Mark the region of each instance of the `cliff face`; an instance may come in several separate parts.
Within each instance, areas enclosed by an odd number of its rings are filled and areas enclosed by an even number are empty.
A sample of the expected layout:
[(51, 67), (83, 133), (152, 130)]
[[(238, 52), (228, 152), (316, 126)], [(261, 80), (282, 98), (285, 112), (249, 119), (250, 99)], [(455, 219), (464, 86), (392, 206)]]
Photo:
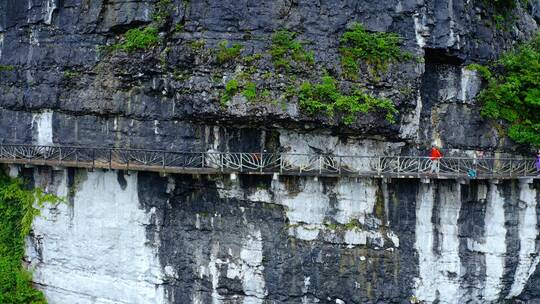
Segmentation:
[[(277, 151), (363, 155), (419, 154), (425, 146), (436, 140), (447, 154), (465, 154), (478, 148), (492, 152), (514, 152), (512, 144), (481, 118), (474, 98), (482, 85), (476, 74), (463, 68), (471, 62), (486, 62), (536, 31), (540, 8), (536, 0), (509, 13), (509, 20), (495, 24), (493, 10), (482, 1), (173, 1), (160, 28), (160, 44), (147, 50), (107, 52), (103, 46), (117, 43), (128, 29), (150, 25), (156, 17), (155, 1), (0, 0), (0, 68), (0, 91), (0, 142), (7, 143), (62, 144), (202, 151)], [(505, 299), (535, 303), (539, 298), (537, 185), (517, 182), (460, 184), (449, 180), (423, 184), (416, 180), (338, 179), (239, 177), (172, 176), (167, 178), (145, 173), (62, 171), (41, 168), (19, 172), (44, 188), (68, 197), (68, 203), (46, 208), (28, 241), (28, 261), (35, 270), (34, 279), (52, 303), (442, 303), (499, 303)], [(244, 60), (220, 65), (212, 52), (222, 40), (243, 44), (242, 57), (258, 53), (265, 54), (253, 76), (265, 80), (270, 96), (277, 99), (289, 84), (286, 75), (274, 69), (267, 54), (273, 32), (284, 27), (296, 32), (315, 56), (315, 67), (295, 76), (300, 80), (317, 81), (326, 69), (331, 75), (340, 75), (339, 40), (345, 29), (356, 21), (372, 31), (396, 32), (403, 37), (403, 48), (416, 59), (393, 63), (375, 80), (364, 65), (358, 82), (371, 94), (392, 99), (400, 111), (396, 124), (387, 123), (381, 113), (360, 114), (350, 126), (324, 115), (310, 116), (300, 109), (296, 97), (277, 102), (250, 102), (238, 94), (225, 107), (219, 103), (226, 83), (251, 67)], [(341, 78), (340, 85), (346, 88), (354, 84)]]
[(424, 184), (414, 180), (397, 180), (387, 184), (372, 179), (286, 178), (273, 181), (270, 177), (242, 176), (238, 179), (177, 176), (166, 178), (144, 173), (126, 175), (120, 172), (52, 171), (25, 171), (39, 186), (68, 196), (68, 203), (46, 208), (42, 217), (36, 219), (27, 249), (29, 266), (35, 268), (34, 279), (52, 303), (465, 303), (500, 303), (505, 301), (531, 303), (538, 301), (538, 221), (538, 185), (514, 182), (495, 183), (475, 182), (465, 185), (450, 180)]
[[(537, 27), (534, 17), (538, 10), (537, 2), (508, 13), (508, 20), (496, 25), (493, 10), (473, 1), (335, 1), (320, 2), (304, 1), (245, 2), (239, 1), (173, 1), (168, 8), (166, 21), (161, 28), (159, 47), (130, 53), (105, 51), (103, 46), (114, 44), (130, 28), (150, 24), (156, 15), (155, 1), (5, 1), (0, 2), (0, 63), (11, 68), (1, 72), (0, 86), (2, 93), (2, 141), (30, 142), (34, 140), (30, 130), (40, 112), (49, 111), (54, 128), (54, 143), (154, 147), (180, 149), (203, 136), (203, 126), (227, 126), (235, 129), (254, 126), (268, 130), (285, 129), (379, 138), (407, 143), (428, 143), (435, 139), (448, 148), (510, 148), (498, 134), (479, 118), (473, 99), (480, 83), (475, 74), (462, 68), (466, 63), (486, 61), (521, 40), (528, 38)], [(389, 124), (376, 113), (359, 116), (356, 122), (349, 126), (323, 115), (311, 116), (301, 111), (295, 98), (286, 98), (281, 102), (248, 102), (238, 95), (224, 108), (219, 102), (225, 83), (251, 66), (242, 61), (219, 65), (211, 53), (222, 40), (243, 44), (243, 56), (267, 52), (274, 30), (287, 28), (298, 33), (298, 37), (315, 56), (315, 67), (296, 76), (301, 80), (317, 80), (325, 69), (332, 74), (340, 74), (338, 50), (340, 36), (353, 22), (361, 22), (368, 30), (394, 32), (403, 37), (403, 49), (414, 55), (415, 59), (391, 64), (385, 73), (374, 79), (363, 66), (359, 82), (374, 94), (392, 99), (400, 111), (397, 124)], [(253, 77), (264, 80), (272, 99), (279, 99), (288, 83), (282, 73), (273, 69), (266, 54)], [(342, 86), (350, 86), (351, 82), (343, 81)]]

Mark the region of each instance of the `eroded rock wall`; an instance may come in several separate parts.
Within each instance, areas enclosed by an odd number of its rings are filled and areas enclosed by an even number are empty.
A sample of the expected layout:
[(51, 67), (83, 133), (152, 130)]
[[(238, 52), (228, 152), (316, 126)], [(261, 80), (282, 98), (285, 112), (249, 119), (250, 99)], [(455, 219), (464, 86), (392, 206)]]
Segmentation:
[[(4, 142), (28, 142), (29, 111), (36, 116), (51, 115), (55, 130), (52, 142), (60, 144), (87, 144), (116, 146), (177, 148), (202, 125), (223, 125), (234, 128), (255, 127), (269, 130), (277, 128), (374, 138), (407, 143), (412, 149), (436, 141), (448, 148), (471, 149), (479, 146), (486, 150), (513, 149), (501, 135), (480, 118), (474, 100), (479, 84), (478, 76), (462, 67), (471, 62), (484, 62), (497, 56), (503, 50), (531, 36), (538, 26), (535, 19), (539, 3), (518, 6), (501, 26), (496, 26), (492, 9), (480, 1), (403, 1), (279, 1), (254, 3), (238, 1), (172, 1), (167, 21), (160, 29), (161, 44), (154, 48), (132, 52), (103, 52), (103, 46), (116, 43), (128, 29), (151, 24), (156, 11), (156, 1), (111, 1), (5, 0), (0, 3), (0, 65), (11, 67), (0, 72), (0, 116), (3, 127), (0, 139)], [(414, 60), (393, 63), (378, 77), (370, 77), (364, 65), (357, 83), (342, 80), (342, 86), (347, 87), (359, 84), (375, 95), (392, 99), (400, 111), (397, 124), (388, 124), (380, 113), (360, 114), (352, 125), (346, 125), (340, 120), (321, 115), (311, 116), (300, 110), (295, 98), (282, 102), (248, 102), (239, 95), (225, 108), (219, 102), (225, 83), (251, 67), (240, 61), (228, 64), (218, 64), (211, 52), (223, 40), (243, 44), (242, 57), (258, 53), (266, 54), (270, 46), (272, 33), (278, 29), (287, 28), (298, 33), (298, 38), (306, 42), (306, 49), (314, 51), (317, 66), (297, 75), (298, 79), (317, 81), (325, 70), (339, 78), (341, 70), (338, 51), (341, 34), (354, 22), (362, 22), (369, 31), (393, 31), (403, 37), (403, 50), (415, 56)], [(271, 75), (268, 85), (270, 95), (276, 100), (287, 85), (281, 72), (273, 69), (269, 56), (265, 54), (261, 70), (254, 73), (260, 78)], [(192, 48), (193, 42), (202, 40), (206, 44), (202, 50)], [(18, 123), (12, 124), (13, 116), (18, 117)], [(111, 131), (114, 136), (100, 136)]]
[(236, 178), (180, 175), (164, 177), (149, 173), (58, 171), (43, 169), (23, 169), (23, 175), (33, 178), (36, 184), (68, 198), (66, 203), (45, 207), (43, 215), (34, 224), (27, 251), (29, 265), (33, 268), (35, 281), (52, 303), (340, 303), (493, 303), (537, 300), (538, 260), (538, 185), (515, 182), (492, 183), (477, 181), (466, 184), (450, 181), (438, 181), (428, 184), (415, 180), (395, 180), (390, 183), (371, 179), (351, 179), (283, 177), (240, 176)]
[[(199, 151), (282, 151), (296, 153), (371, 155), (420, 155), (432, 141), (442, 145), (445, 155), (463, 155), (479, 148), (489, 153), (515, 151), (515, 147), (480, 116), (475, 97), (482, 85), (476, 74), (463, 68), (470, 62), (484, 62), (532, 35), (538, 26), (538, 0), (517, 8), (503, 30), (493, 24), (493, 14), (483, 1), (399, 1), (172, 1), (171, 17), (160, 30), (161, 45), (145, 51), (106, 53), (99, 47), (116, 43), (128, 29), (151, 24), (157, 1), (0, 0), (0, 65), (11, 67), (0, 71), (0, 143), (81, 145)], [(417, 180), (342, 179), (283, 177), (221, 177), (171, 176), (167, 179), (148, 173), (61, 171), (44, 168), (20, 171), (39, 186), (67, 197), (67, 203), (45, 208), (43, 217), (36, 220), (27, 248), (28, 261), (35, 270), (35, 281), (53, 303), (498, 303), (509, 300), (535, 303), (540, 297), (538, 261), (538, 186), (515, 181), (502, 183), (440, 181), (424, 184)], [(314, 54), (318, 70), (297, 76), (301, 79), (316, 81), (324, 68), (333, 75), (340, 75), (339, 38), (352, 22), (362, 22), (369, 31), (393, 31), (403, 37), (403, 49), (414, 55), (416, 60), (392, 63), (377, 81), (368, 77), (365, 65), (358, 83), (375, 95), (393, 99), (400, 112), (396, 125), (385, 122), (380, 113), (361, 114), (351, 126), (322, 115), (311, 116), (301, 111), (295, 98), (282, 104), (250, 103), (239, 95), (225, 108), (219, 100), (227, 81), (248, 67), (241, 63), (217, 65), (210, 52), (222, 40), (244, 44), (242, 56), (268, 51), (272, 33), (279, 28), (291, 28)], [(265, 55), (263, 67), (276, 75), (270, 83), (270, 94), (277, 95), (285, 86)], [(204, 50), (193, 49), (192, 42), (204, 39)], [(355, 84), (343, 80), (344, 88)]]

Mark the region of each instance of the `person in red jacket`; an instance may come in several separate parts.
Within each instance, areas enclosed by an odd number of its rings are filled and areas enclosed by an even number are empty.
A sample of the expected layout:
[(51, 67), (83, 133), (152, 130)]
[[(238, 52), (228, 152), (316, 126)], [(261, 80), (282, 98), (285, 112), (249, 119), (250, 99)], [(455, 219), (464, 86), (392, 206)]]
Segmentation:
[(432, 147), (430, 153), (431, 166), (431, 170), (432, 174), (434, 172), (438, 173), (439, 171), (439, 161), (441, 157), (442, 159), (442, 154), (435, 144), (432, 144)]

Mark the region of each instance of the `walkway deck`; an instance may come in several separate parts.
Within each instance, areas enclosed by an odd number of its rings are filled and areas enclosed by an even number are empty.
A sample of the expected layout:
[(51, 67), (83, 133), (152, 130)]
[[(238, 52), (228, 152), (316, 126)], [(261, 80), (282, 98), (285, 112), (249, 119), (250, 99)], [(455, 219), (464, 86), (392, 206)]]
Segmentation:
[[(150, 150), (61, 146), (16, 145), (0, 144), (0, 163), (41, 166), (142, 171), (183, 174), (228, 174), (232, 173), (253, 174), (275, 174), (301, 176), (338, 176), (392, 178), (466, 179), (505, 179), (536, 178), (537, 174), (534, 164), (534, 159), (514, 158), (485, 158), (479, 159), (451, 157), (445, 157), (436, 163), (436, 168), (432, 172), (432, 161), (427, 157), (401, 156), (360, 156), (272, 153), (193, 152), (179, 152)], [(473, 172), (477, 176), (470, 176)]]

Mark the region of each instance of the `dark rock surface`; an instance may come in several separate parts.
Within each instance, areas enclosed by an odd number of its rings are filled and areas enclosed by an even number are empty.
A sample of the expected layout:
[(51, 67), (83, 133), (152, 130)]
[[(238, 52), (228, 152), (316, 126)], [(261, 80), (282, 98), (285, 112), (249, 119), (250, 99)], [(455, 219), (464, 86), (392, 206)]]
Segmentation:
[[(420, 154), (434, 141), (443, 147), (444, 154), (480, 149), (490, 152), (513, 152), (517, 149), (481, 116), (475, 98), (482, 83), (476, 75), (464, 68), (468, 63), (489, 61), (519, 42), (528, 39), (538, 27), (539, 3), (518, 6), (501, 26), (494, 23), (495, 12), (484, 1), (392, 0), (384, 1), (360, 0), (192, 1), (172, 0), (170, 14), (159, 26), (160, 44), (147, 50), (107, 52), (107, 47), (117, 43), (128, 30), (153, 24), (157, 1), (85, 0), (0, 0), (0, 68), (0, 92), (0, 143), (24, 143), (105, 146), (198, 151), (214, 150), (247, 152), (284, 150), (335, 153), (396, 154)], [(538, 214), (538, 198), (529, 198), (539, 185), (527, 189), (513, 181), (499, 184), (438, 182), (427, 185), (415, 180), (401, 180), (387, 184), (377, 180), (285, 178), (278, 180), (241, 176), (234, 182), (225, 177), (173, 176), (166, 178), (142, 172), (137, 177), (117, 177), (121, 191), (135, 187), (142, 208), (154, 217), (145, 227), (148, 244), (155, 247), (164, 276), (161, 286), (169, 303), (461, 303), (499, 303), (509, 301), (538, 302), (540, 271), (536, 268), (539, 244), (537, 229), (529, 229), (531, 208)], [(415, 60), (392, 63), (379, 79), (370, 76), (364, 64), (357, 83), (373, 94), (392, 99), (400, 112), (396, 125), (386, 122), (383, 113), (360, 114), (351, 126), (321, 114), (312, 116), (300, 111), (296, 97), (276, 102), (249, 102), (239, 94), (225, 107), (219, 103), (226, 82), (250, 67), (241, 61), (219, 65), (212, 50), (223, 40), (244, 44), (242, 57), (265, 52), (254, 78), (270, 76), (267, 82), (271, 97), (277, 99), (290, 84), (284, 74), (274, 69), (267, 52), (274, 30), (285, 28), (295, 32), (314, 53), (317, 67), (297, 70), (297, 80), (318, 81), (324, 69), (339, 79), (341, 71), (338, 48), (341, 35), (353, 22), (361, 22), (369, 31), (393, 31), (403, 37), (403, 50), (415, 55)], [(345, 90), (356, 83), (340, 79), (340, 84)], [(205, 48), (194, 47), (193, 41), (205, 41)], [(90, 181), (99, 186), (101, 171)]]
[[(156, 1), (33, 1), (29, 3), (5, 0), (0, 5), (0, 64), (15, 69), (0, 72), (1, 108), (8, 110), (39, 112), (47, 109), (70, 116), (72, 120), (61, 122), (69, 116), (55, 115), (55, 128), (72, 124), (80, 117), (82, 125), (93, 119), (96, 134), (114, 118), (118, 120), (132, 119), (144, 125), (157, 121), (163, 128), (161, 135), (176, 133), (182, 128), (197, 129), (199, 125), (226, 125), (234, 127), (281, 128), (380, 138), (395, 141), (429, 144), (434, 139), (449, 148), (511, 149), (479, 116), (473, 94), (465, 94), (471, 84), (463, 81), (462, 68), (466, 63), (486, 61), (495, 57), (504, 49), (530, 36), (537, 26), (533, 18), (537, 11), (535, 4), (514, 10), (515, 18), (504, 24), (504, 31), (494, 26), (490, 8), (474, 1), (331, 1), (317, 3), (310, 1), (280, 1), (255, 3), (239, 1), (173, 1), (166, 22), (160, 27), (162, 40), (159, 46), (146, 51), (108, 53), (101, 49), (102, 45), (115, 43), (127, 29), (152, 24)], [(363, 71), (360, 82), (376, 95), (389, 97), (396, 103), (401, 113), (397, 125), (388, 124), (380, 114), (359, 115), (357, 122), (349, 126), (320, 115), (313, 117), (299, 111), (295, 98), (287, 99), (282, 106), (264, 102), (247, 103), (240, 97), (227, 107), (221, 108), (219, 101), (225, 83), (239, 69), (247, 69), (241, 62), (217, 65), (211, 51), (222, 40), (244, 44), (242, 56), (267, 51), (272, 33), (277, 29), (287, 28), (298, 33), (300, 39), (307, 42), (306, 48), (315, 52), (316, 68), (299, 78), (317, 80), (323, 68), (338, 76), (340, 69), (338, 55), (339, 37), (352, 22), (361, 22), (371, 31), (394, 31), (403, 37), (403, 48), (420, 59), (392, 64), (379, 80), (374, 81)], [(115, 142), (93, 138), (94, 145), (130, 145), (134, 147), (155, 147), (170, 148), (166, 140), (152, 139), (140, 128), (128, 134), (146, 139), (139, 141), (116, 136)], [(268, 82), (273, 96), (278, 96), (284, 85), (265, 55), (264, 70), (276, 75)], [(198, 39), (205, 40), (205, 49), (194, 49), (191, 44)], [(58, 130), (54, 143), (64, 143), (63, 131)], [(87, 137), (82, 133), (67, 137), (66, 142)], [(12, 133), (6, 132), (0, 137), (5, 141), (12, 140)], [(414, 112), (421, 109), (420, 128)], [(440, 54), (442, 62), (437, 62), (431, 54)], [(180, 121), (183, 128), (167, 122)], [(432, 90), (442, 86), (443, 90)]]

